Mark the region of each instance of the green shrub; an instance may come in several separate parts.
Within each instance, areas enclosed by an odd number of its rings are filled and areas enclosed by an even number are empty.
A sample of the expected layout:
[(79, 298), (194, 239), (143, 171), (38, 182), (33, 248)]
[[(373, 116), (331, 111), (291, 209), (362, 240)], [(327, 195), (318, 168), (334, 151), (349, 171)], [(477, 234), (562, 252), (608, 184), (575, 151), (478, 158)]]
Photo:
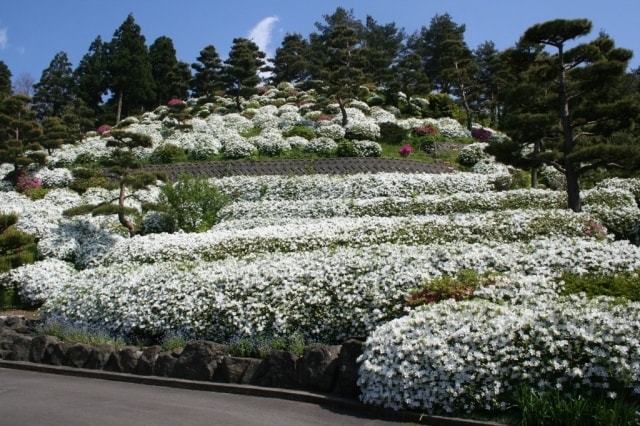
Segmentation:
[(206, 231), (218, 221), (218, 211), (228, 203), (229, 199), (220, 193), (217, 187), (209, 183), (207, 177), (196, 177), (183, 173), (175, 184), (167, 184), (162, 187), (160, 198), (160, 203), (166, 205), (166, 213), (173, 217), (178, 227), (186, 232), (199, 232)]
[(310, 127), (302, 125), (298, 125), (293, 127), (282, 135), (285, 138), (296, 136), (299, 136), (304, 138), (310, 140), (316, 137), (315, 131)]
[(561, 280), (564, 281), (564, 294), (571, 294), (583, 292), (592, 297), (601, 295), (615, 297), (619, 297), (634, 301), (640, 301), (640, 271), (634, 271), (632, 272), (620, 272), (613, 275), (597, 275), (593, 274), (587, 275), (580, 275), (565, 273), (561, 276)]
[(336, 155), (339, 157), (356, 157), (357, 153), (356, 148), (353, 142), (348, 140), (343, 140), (338, 143), (337, 151), (336, 149)]
[(396, 123), (388, 122), (384, 122), (379, 124), (380, 130), (380, 138), (383, 143), (398, 145), (402, 143), (407, 137), (409, 132), (408, 130), (403, 128)]
[(189, 159), (184, 149), (176, 145), (172, 144), (165, 144), (156, 148), (150, 156), (149, 161), (154, 164), (169, 164), (183, 162), (185, 162)]
[(97, 187), (109, 189), (114, 189), (117, 187), (116, 183), (102, 174), (101, 170), (97, 169), (81, 168), (77, 168), (72, 171), (74, 179), (70, 184), (68, 188), (82, 195), (90, 188), (97, 188)]

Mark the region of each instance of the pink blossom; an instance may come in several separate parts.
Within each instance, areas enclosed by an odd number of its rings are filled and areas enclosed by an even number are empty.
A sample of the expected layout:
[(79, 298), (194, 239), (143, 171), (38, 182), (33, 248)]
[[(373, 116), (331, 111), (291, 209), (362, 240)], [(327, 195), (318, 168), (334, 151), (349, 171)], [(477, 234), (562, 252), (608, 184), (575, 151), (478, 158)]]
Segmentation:
[(97, 133), (101, 135), (107, 133), (109, 133), (112, 129), (112, 127), (106, 124), (102, 124), (97, 130)]

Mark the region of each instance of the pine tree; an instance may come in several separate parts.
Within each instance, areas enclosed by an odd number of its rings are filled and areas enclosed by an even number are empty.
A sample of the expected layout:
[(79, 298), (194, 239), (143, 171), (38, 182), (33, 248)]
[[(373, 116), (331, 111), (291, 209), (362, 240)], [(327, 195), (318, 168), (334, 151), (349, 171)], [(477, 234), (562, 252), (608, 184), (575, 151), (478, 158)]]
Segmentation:
[(121, 225), (127, 229), (130, 237), (136, 236), (137, 232), (135, 220), (131, 218), (139, 213), (137, 209), (125, 205), (127, 200), (132, 197), (136, 190), (148, 187), (160, 180), (166, 180), (166, 173), (162, 172), (154, 173), (140, 170), (142, 166), (141, 161), (133, 154), (132, 150), (137, 147), (149, 147), (153, 145), (150, 136), (137, 133), (132, 133), (120, 130), (111, 131), (110, 138), (107, 142), (107, 146), (116, 148), (109, 159), (102, 161), (102, 165), (108, 168), (106, 172), (110, 177), (117, 179), (119, 190), (117, 198), (96, 205), (92, 204), (87, 204), (68, 209), (62, 213), (66, 216), (76, 216), (90, 213), (95, 216), (116, 215)]
[(107, 81), (109, 89), (113, 94), (111, 101), (115, 106), (116, 110), (115, 119), (116, 125), (120, 121), (122, 114), (130, 115), (135, 113), (139, 113), (154, 106), (154, 83), (151, 63), (148, 50), (145, 44), (145, 38), (141, 33), (141, 28), (136, 23), (131, 13), (120, 27), (115, 31), (113, 38), (107, 45)]
[(423, 64), (424, 70), (435, 89), (442, 93), (451, 94), (453, 83), (450, 79), (450, 74), (443, 73), (444, 70), (451, 68), (451, 59), (448, 50), (451, 46), (466, 46), (464, 39), (465, 25), (459, 25), (454, 22), (449, 14), (445, 13), (444, 15), (436, 15), (431, 19), (429, 28), (423, 26), (420, 30), (409, 37), (408, 47), (420, 56)]
[(300, 34), (286, 34), (280, 47), (276, 49), (275, 56), (271, 61), (272, 65), (268, 69), (272, 74), (270, 80), (275, 84), (282, 82), (291, 82), (291, 83), (304, 81), (308, 79), (310, 75), (310, 63), (309, 59), (310, 47), (308, 41), (303, 38)]
[(224, 61), (225, 66), (222, 71), (223, 79), (225, 83), (227, 93), (235, 98), (238, 111), (242, 110), (240, 97), (249, 97), (257, 92), (257, 86), (261, 80), (258, 72), (262, 70), (265, 65), (265, 53), (260, 51), (258, 46), (253, 41), (243, 38), (234, 38), (228, 60)]
[(12, 84), (11, 80), (12, 74), (8, 67), (4, 62), (0, 60), (0, 100), (5, 97), (11, 95), (12, 91)]
[(35, 112), (28, 107), (32, 99), (24, 95), (19, 94), (6, 97), (0, 101), (0, 163), (8, 163), (13, 164), (16, 171), (33, 163), (44, 164), (45, 158), (43, 153), (30, 151), (37, 151), (41, 149), (39, 142), (42, 135), (42, 131), (37, 121)]
[(336, 100), (341, 111), (343, 127), (348, 123), (346, 104), (348, 100), (356, 98), (359, 88), (366, 80), (363, 70), (366, 66), (366, 57), (362, 48), (362, 35), (364, 31), (362, 23), (354, 18), (353, 11), (347, 11), (339, 6), (333, 15), (324, 15), (325, 24), (316, 23), (316, 27), (320, 32), (310, 34), (312, 69), (313, 77), (322, 81), (322, 89), (330, 97)]
[(365, 75), (365, 80), (381, 87), (387, 87), (393, 80), (393, 76), (392, 65), (398, 57), (402, 48), (406, 35), (403, 30), (397, 28), (394, 23), (382, 25), (378, 24), (371, 16), (367, 16), (365, 25), (363, 32), (362, 54), (365, 58), (363, 71)]
[(185, 99), (188, 94), (189, 83), (191, 76), (188, 64), (177, 61), (176, 52), (173, 42), (169, 37), (163, 36), (156, 39), (149, 49), (149, 55), (153, 72), (152, 72), (155, 84), (155, 103), (158, 105), (163, 105), (173, 98)]
[[(586, 173), (598, 169), (640, 169), (640, 146), (632, 132), (640, 111), (640, 102), (636, 93), (629, 93), (625, 71), (633, 52), (617, 47), (610, 37), (602, 33), (593, 41), (567, 49), (566, 44), (591, 32), (592, 22), (586, 19), (565, 20), (557, 19), (533, 26), (524, 33), (520, 43), (524, 46), (532, 46), (530, 55), (514, 53), (515, 57), (526, 59), (514, 66), (525, 69), (520, 75), (522, 79), (513, 90), (520, 96), (511, 96), (506, 105), (504, 125), (507, 131), (529, 123), (527, 133), (513, 133), (517, 137), (506, 155), (498, 144), (493, 148), (496, 154), (504, 156), (507, 161), (519, 162), (524, 157), (530, 161), (550, 165), (563, 173), (566, 179), (568, 207), (577, 212), (581, 210), (580, 180)], [(526, 144), (533, 144), (534, 148), (524, 156), (521, 149), (513, 149)], [(545, 46), (554, 49), (553, 53), (544, 52)], [(520, 106), (525, 101), (527, 108)]]
[(43, 72), (39, 82), (34, 85), (33, 107), (37, 113), (38, 120), (42, 120), (46, 117), (52, 116), (61, 117), (64, 111), (75, 96), (75, 84), (72, 66), (65, 51), (61, 51), (55, 55), (49, 66)]
[(88, 53), (84, 55), (74, 72), (74, 76), (77, 86), (76, 90), (78, 98), (83, 101), (84, 106), (92, 111), (94, 126), (101, 122), (103, 97), (107, 92), (108, 88), (106, 76), (107, 64), (106, 53), (106, 45), (99, 36), (91, 44)]
[(213, 45), (209, 45), (200, 51), (200, 56), (196, 57), (198, 62), (191, 64), (191, 67), (195, 72), (190, 85), (194, 97), (203, 97), (212, 95), (224, 91), (225, 87), (222, 78), (222, 72), (223, 64), (218, 53)]

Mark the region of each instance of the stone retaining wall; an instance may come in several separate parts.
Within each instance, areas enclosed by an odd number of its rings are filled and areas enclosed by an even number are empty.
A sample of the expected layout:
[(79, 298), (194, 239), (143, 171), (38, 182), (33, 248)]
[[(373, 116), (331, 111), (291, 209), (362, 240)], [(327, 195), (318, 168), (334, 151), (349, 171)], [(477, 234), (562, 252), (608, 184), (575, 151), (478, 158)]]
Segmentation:
[(192, 341), (182, 349), (164, 352), (160, 346), (137, 347), (131, 346), (118, 347), (111, 345), (92, 346), (80, 343), (69, 343), (52, 336), (34, 334), (37, 323), (18, 316), (0, 317), (0, 359), (106, 371), (138, 375), (155, 376), (281, 388), (307, 390), (333, 394), (356, 399), (360, 393), (356, 383), (358, 371), (357, 359), (363, 349), (363, 341), (352, 339), (345, 341), (342, 345), (328, 346), (309, 346), (300, 357), (288, 351), (273, 350), (266, 359), (243, 358), (229, 355), (228, 346), (206, 341)]

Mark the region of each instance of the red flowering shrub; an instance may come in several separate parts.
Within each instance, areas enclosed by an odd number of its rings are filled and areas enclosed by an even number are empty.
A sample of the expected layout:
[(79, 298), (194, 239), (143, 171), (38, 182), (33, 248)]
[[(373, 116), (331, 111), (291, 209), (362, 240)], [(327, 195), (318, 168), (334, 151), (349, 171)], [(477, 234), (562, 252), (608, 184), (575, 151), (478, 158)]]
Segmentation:
[(417, 136), (435, 136), (439, 135), (439, 131), (436, 127), (429, 124), (425, 124), (425, 125), (413, 128), (413, 133)]
[(173, 98), (166, 104), (170, 107), (181, 105), (184, 102), (180, 99), (176, 98)]

